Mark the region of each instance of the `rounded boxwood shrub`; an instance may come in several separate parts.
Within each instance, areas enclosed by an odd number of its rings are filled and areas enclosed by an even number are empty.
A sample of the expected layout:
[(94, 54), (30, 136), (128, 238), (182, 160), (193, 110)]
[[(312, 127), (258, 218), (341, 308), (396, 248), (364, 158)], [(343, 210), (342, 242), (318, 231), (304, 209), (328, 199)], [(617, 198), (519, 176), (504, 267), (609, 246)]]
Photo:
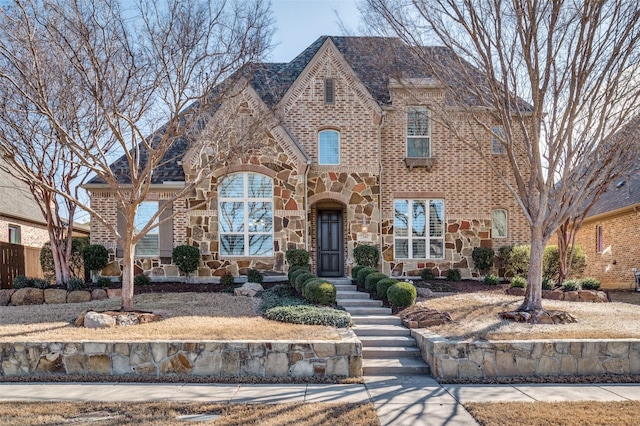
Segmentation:
[(336, 289), (333, 284), (323, 280), (312, 280), (305, 283), (303, 295), (311, 303), (323, 305), (334, 305), (336, 301)]
[(417, 295), (417, 291), (415, 287), (410, 283), (406, 282), (398, 282), (389, 287), (387, 293), (387, 297), (390, 304), (395, 307), (405, 307), (410, 306), (415, 302)]
[(303, 297), (305, 297), (304, 294), (305, 289), (308, 284), (315, 281), (322, 281), (322, 282), (326, 281), (320, 278), (315, 275), (312, 276), (312, 277), (305, 280), (302, 283), (299, 290), (301, 295), (303, 295)]
[(200, 262), (200, 252), (198, 248), (187, 245), (179, 245), (173, 249), (172, 256), (173, 263), (177, 266), (179, 270), (188, 276), (191, 273), (197, 270)]
[(32, 287), (32, 279), (22, 275), (21, 275), (14, 277), (12, 284), (14, 289), (19, 289), (23, 288)]
[(393, 285), (399, 282), (398, 280), (391, 278), (386, 278), (377, 282), (376, 287), (376, 293), (378, 297), (384, 300), (388, 299), (387, 293), (389, 288)]
[(547, 277), (543, 277), (542, 282), (542, 289), (545, 290), (553, 290), (554, 286), (554, 285), (551, 279)]
[(432, 269), (428, 268), (427, 269), (423, 269), (421, 273), (421, 279), (424, 280), (431, 280), (435, 278), (434, 274)]
[(356, 284), (360, 286), (364, 286), (366, 277), (370, 274), (375, 272), (379, 272), (374, 268), (370, 267), (366, 267), (361, 269), (357, 272)]
[(455, 268), (451, 269), (449, 269), (446, 274), (446, 279), (450, 281), (459, 281), (462, 279), (460, 270)]
[(352, 267), (351, 275), (353, 280), (356, 280), (357, 278), (357, 273), (362, 269), (366, 267), (367, 266), (361, 265), (356, 265)]
[(250, 269), (248, 273), (247, 278), (248, 282), (257, 283), (262, 283), (264, 278), (262, 273), (259, 270), (255, 269)]
[(331, 326), (341, 328), (345, 328), (351, 326), (351, 317), (348, 312), (326, 307), (321, 307), (309, 305), (298, 305), (296, 306), (280, 306), (269, 309), (264, 313), (267, 319), (290, 323), (313, 325), (320, 325)]
[(317, 276), (316, 275), (309, 272), (303, 272), (303, 273), (299, 275), (295, 278), (294, 287), (299, 293), (302, 293), (303, 285), (304, 282), (312, 278), (317, 278)]
[(303, 249), (288, 249), (285, 254), (286, 260), (290, 267), (297, 266), (308, 266), (310, 258), (309, 252)]
[(292, 275), (294, 272), (302, 270), (306, 272), (310, 272), (310, 268), (309, 265), (299, 265), (295, 266), (291, 266), (288, 270), (287, 275), (290, 282), (292, 279)]
[(491, 275), (487, 275), (484, 279), (484, 283), (488, 285), (498, 285), (500, 282), (500, 280), (498, 276), (493, 274), (489, 274)]
[(225, 287), (231, 287), (235, 284), (235, 280), (233, 275), (231, 273), (227, 272), (220, 278), (220, 284)]
[(108, 263), (109, 257), (108, 250), (104, 246), (96, 244), (91, 244), (86, 246), (82, 250), (82, 256), (85, 268), (91, 271), (102, 270)]
[(584, 290), (599, 290), (599, 289), (601, 285), (600, 281), (596, 279), (591, 277), (586, 277), (588, 278), (584, 278), (579, 281), (580, 287)]
[(86, 288), (85, 281), (77, 277), (71, 277), (67, 282), (66, 284), (67, 290), (71, 291), (82, 290)]
[(527, 280), (525, 278), (518, 276), (515, 277), (511, 279), (510, 287), (515, 288), (525, 288), (527, 284)]
[(97, 286), (100, 287), (111, 287), (112, 283), (112, 281), (110, 278), (106, 277), (99, 277), (97, 280)]
[(134, 277), (134, 285), (139, 286), (151, 285), (151, 280), (147, 275), (143, 274), (139, 274)]
[(378, 263), (380, 258), (380, 254), (379, 250), (376, 246), (364, 245), (359, 245), (353, 249), (353, 253), (354, 259), (357, 265), (360, 265), (372, 267), (376, 267)]
[(374, 272), (369, 274), (368, 274), (365, 279), (365, 285), (364, 283), (365, 289), (366, 291), (372, 294), (376, 293), (376, 288), (377, 282), (383, 279), (388, 278), (386, 275), (380, 272)]
[(572, 279), (564, 281), (561, 287), (562, 291), (577, 291), (581, 289), (578, 280)]
[(493, 265), (495, 253), (493, 249), (489, 247), (475, 247), (472, 252), (472, 259), (476, 268), (481, 272), (488, 271)]
[(295, 281), (297, 277), (303, 274), (306, 274), (311, 272), (305, 269), (298, 269), (289, 274), (289, 284), (293, 287), (295, 288)]

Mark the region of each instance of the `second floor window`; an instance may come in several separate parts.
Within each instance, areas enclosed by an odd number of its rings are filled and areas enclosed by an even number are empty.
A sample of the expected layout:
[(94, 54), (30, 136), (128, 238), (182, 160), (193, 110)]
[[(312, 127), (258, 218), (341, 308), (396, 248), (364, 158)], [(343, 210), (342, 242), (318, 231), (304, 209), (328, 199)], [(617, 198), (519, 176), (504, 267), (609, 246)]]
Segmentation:
[[(135, 251), (135, 256), (159, 256), (159, 228), (155, 227), (142, 237), (142, 239), (136, 244)], [(135, 231), (138, 232), (145, 227), (158, 210), (158, 201), (145, 201), (140, 204), (134, 220)], [(158, 222), (157, 217), (154, 223)]]
[(324, 130), (319, 133), (318, 160), (319, 164), (324, 165), (336, 165), (340, 164), (340, 158), (339, 154), (340, 148), (340, 137), (339, 132), (332, 130)]
[(431, 127), (429, 110), (425, 107), (410, 107), (407, 112), (407, 158), (427, 158), (431, 157), (430, 141)]
[(491, 128), (492, 132), (492, 143), (491, 147), (492, 151), (492, 154), (503, 155), (507, 153), (506, 145), (504, 145), (505, 135), (504, 126), (495, 126)]

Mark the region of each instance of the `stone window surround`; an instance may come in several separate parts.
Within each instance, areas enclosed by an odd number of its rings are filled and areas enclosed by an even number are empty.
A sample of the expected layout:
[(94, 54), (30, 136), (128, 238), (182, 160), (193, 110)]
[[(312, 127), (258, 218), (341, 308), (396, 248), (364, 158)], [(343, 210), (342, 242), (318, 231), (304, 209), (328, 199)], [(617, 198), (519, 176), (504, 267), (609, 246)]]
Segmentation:
[[(244, 218), (244, 227), (245, 231), (243, 233), (245, 241), (244, 254), (222, 254), (222, 237), (224, 233), (221, 228), (221, 221), (218, 222), (218, 241), (220, 249), (220, 258), (229, 260), (252, 259), (250, 260), (263, 259), (272, 259), (274, 255), (273, 250), (273, 245), (274, 231), (272, 223), (270, 232), (265, 232), (253, 233), (249, 231), (249, 216), (246, 211), (249, 200), (260, 202), (267, 202), (271, 204), (271, 219), (274, 220), (273, 189), (274, 185), (272, 177), (254, 170), (239, 170), (225, 174), (224, 178), (235, 174), (239, 174), (243, 176), (243, 190), (244, 198), (242, 201), (245, 211)], [(257, 174), (267, 178), (271, 181), (271, 197), (247, 198), (248, 190), (248, 174)], [(251, 255), (249, 252), (250, 248), (249, 243), (249, 237), (252, 235), (268, 235), (271, 237), (272, 245), (270, 254)], [(240, 199), (234, 198), (228, 198), (218, 197), (218, 211), (220, 211), (220, 204), (226, 201), (236, 202)]]
[(392, 194), (394, 195), (393, 200), (394, 218), (395, 216), (395, 205), (396, 201), (424, 201), (427, 207), (427, 212), (431, 201), (441, 201), (443, 207), (442, 228), (442, 236), (438, 238), (442, 243), (442, 257), (430, 257), (430, 240), (436, 239), (429, 236), (430, 223), (429, 222), (429, 217), (426, 218), (425, 253), (425, 257), (421, 257), (409, 256), (405, 258), (403, 257), (398, 257), (395, 248), (395, 244), (396, 238), (407, 239), (409, 248), (411, 253), (412, 242), (411, 227), (408, 225), (407, 237), (397, 237), (395, 226), (394, 227), (394, 240), (393, 244), (394, 250), (394, 261), (399, 262), (403, 262), (416, 260), (420, 261), (427, 260), (445, 260), (445, 245), (446, 223), (446, 216), (444, 212), (445, 201), (444, 196), (440, 197), (432, 197), (412, 196), (398, 197), (395, 195), (402, 194), (413, 195), (426, 194), (435, 195), (441, 193), (423, 192), (399, 192)]

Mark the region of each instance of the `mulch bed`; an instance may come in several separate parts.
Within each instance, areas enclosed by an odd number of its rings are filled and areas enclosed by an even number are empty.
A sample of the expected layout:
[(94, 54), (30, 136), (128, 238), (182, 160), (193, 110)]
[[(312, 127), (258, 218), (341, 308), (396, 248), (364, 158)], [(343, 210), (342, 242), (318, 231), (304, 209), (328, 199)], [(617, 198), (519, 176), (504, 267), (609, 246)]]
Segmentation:
[[(239, 283), (234, 285), (235, 286), (226, 287), (219, 284), (209, 283), (195, 283), (173, 282), (153, 282), (148, 285), (140, 285), (134, 286), (134, 294), (159, 293), (183, 293), (187, 292), (206, 293), (213, 293), (226, 292), (233, 293), (233, 289), (243, 286)], [(266, 282), (261, 284), (265, 290), (279, 284), (288, 283), (285, 281), (281, 282)], [(87, 289), (90, 291), (96, 288), (102, 288), (88, 284)], [(120, 284), (114, 286), (111, 288), (121, 288)]]
[(496, 285), (488, 285), (481, 281), (471, 280), (452, 281), (439, 279), (435, 279), (431, 280), (417, 280), (413, 282), (416, 287), (428, 288), (435, 292), (449, 292), (464, 293), (487, 292), (503, 292), (510, 287), (508, 283)]

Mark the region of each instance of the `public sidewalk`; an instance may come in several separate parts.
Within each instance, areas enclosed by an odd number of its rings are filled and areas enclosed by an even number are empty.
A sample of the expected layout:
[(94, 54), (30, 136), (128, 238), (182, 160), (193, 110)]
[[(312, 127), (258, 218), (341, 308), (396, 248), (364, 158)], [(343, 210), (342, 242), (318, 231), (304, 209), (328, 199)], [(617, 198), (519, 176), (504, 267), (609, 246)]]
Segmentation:
[(541, 384), (505, 385), (441, 385), (428, 376), (365, 377), (365, 384), (349, 384), (345, 385), (329, 384), (201, 384), (74, 383), (0, 383), (0, 401), (102, 401), (106, 402), (129, 401), (137, 402), (150, 401), (237, 403), (337, 402), (372, 402), (375, 406), (382, 425), (472, 425), (477, 424), (461, 405), (468, 402), (549, 401), (615, 401), (640, 400), (640, 384)]

